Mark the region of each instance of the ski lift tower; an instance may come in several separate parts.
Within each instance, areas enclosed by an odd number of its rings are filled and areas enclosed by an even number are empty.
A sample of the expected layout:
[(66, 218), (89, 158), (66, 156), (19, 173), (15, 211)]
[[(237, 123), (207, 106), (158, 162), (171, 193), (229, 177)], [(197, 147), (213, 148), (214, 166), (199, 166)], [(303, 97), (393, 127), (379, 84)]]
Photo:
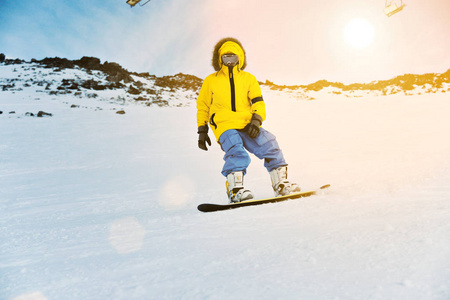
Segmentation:
[(403, 0), (400, 0), (400, 4), (398, 5), (397, 6), (396, 0), (392, 0), (390, 1), (386, 0), (385, 2), (385, 6), (384, 10), (385, 14), (389, 17), (399, 12), (406, 6), (403, 2)]

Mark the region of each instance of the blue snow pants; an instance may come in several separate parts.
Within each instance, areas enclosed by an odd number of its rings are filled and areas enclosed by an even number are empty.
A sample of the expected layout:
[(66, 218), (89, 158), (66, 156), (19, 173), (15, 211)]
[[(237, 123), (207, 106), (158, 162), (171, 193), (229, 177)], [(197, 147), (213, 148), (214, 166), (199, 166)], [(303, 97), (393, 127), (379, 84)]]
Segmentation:
[(246, 132), (234, 129), (227, 130), (220, 136), (219, 141), (222, 149), (225, 153), (224, 158), (225, 163), (222, 170), (222, 174), (226, 176), (231, 173), (237, 171), (243, 171), (245, 174), (251, 160), (247, 151), (253, 154), (260, 159), (264, 159), (264, 165), (269, 172), (274, 169), (282, 166), (286, 166), (287, 164), (276, 140), (275, 136), (268, 131), (260, 127), (260, 134), (254, 139), (250, 138)]

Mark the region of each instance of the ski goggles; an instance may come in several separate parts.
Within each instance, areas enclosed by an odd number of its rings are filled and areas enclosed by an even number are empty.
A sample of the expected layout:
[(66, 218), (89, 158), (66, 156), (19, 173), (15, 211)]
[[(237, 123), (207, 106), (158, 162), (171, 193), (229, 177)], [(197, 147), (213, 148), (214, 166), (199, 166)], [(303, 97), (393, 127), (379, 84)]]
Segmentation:
[(236, 66), (239, 61), (239, 59), (238, 55), (234, 54), (230, 53), (232, 54), (226, 54), (222, 55), (222, 61), (224, 65), (229, 66)]

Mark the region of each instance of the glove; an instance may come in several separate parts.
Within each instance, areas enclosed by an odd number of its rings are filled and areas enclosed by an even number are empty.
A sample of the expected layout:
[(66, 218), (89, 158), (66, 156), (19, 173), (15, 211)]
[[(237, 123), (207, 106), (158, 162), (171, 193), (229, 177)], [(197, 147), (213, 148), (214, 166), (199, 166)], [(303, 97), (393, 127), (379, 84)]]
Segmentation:
[(206, 145), (207, 142), (210, 147), (211, 145), (211, 141), (208, 135), (208, 129), (209, 131), (208, 125), (205, 125), (203, 126), (198, 127), (198, 132), (197, 132), (199, 135), (198, 143), (198, 147), (203, 150), (207, 151), (208, 149)]
[(254, 139), (255, 138), (259, 135), (260, 129), (261, 124), (262, 126), (262, 117), (255, 113), (254, 113), (250, 122), (245, 126), (243, 130), (248, 134), (250, 138)]

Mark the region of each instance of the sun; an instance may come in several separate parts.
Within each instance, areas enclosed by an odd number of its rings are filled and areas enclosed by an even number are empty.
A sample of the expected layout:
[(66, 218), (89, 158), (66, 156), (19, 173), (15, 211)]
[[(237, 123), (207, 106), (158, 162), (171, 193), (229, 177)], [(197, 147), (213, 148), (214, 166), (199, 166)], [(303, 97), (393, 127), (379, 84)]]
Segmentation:
[(344, 39), (347, 44), (351, 47), (358, 50), (363, 49), (369, 46), (373, 42), (374, 36), (374, 29), (371, 23), (364, 19), (359, 18), (352, 20), (345, 26), (343, 34)]

